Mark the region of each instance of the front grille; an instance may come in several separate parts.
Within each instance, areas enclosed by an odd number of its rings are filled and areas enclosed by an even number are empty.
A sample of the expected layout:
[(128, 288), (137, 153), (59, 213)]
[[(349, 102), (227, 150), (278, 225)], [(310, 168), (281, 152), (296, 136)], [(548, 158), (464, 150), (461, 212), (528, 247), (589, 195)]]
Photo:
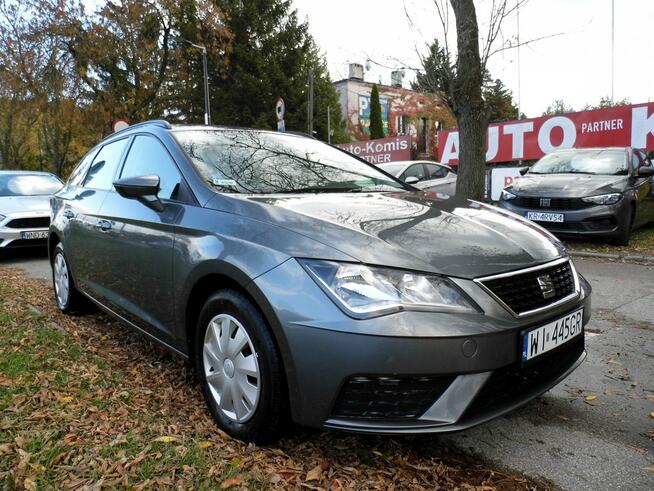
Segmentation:
[(20, 218), (14, 219), (10, 221), (6, 224), (6, 227), (11, 228), (23, 229), (34, 228), (48, 228), (50, 224), (50, 217), (29, 217), (27, 218)]
[(342, 388), (332, 413), (334, 417), (371, 420), (400, 421), (418, 418), (441, 396), (454, 379), (454, 377), (430, 377), (424, 376), (400, 377), (373, 377), (357, 376), (349, 379)]
[(47, 239), (18, 239), (10, 242), (4, 247), (9, 248), (34, 247), (43, 247), (47, 246)]
[[(518, 314), (544, 307), (575, 293), (575, 283), (574, 274), (570, 262), (566, 262), (549, 267), (523, 273), (518, 272), (509, 276), (481, 281), (481, 283), (513, 311)], [(548, 276), (555, 294), (546, 299), (539, 278)]]
[(494, 371), (490, 378), (478, 394), (462, 418), (467, 419), (488, 413), (488, 412), (529, 396), (529, 392), (540, 392), (550, 386), (564, 373), (570, 369), (583, 353), (584, 349), (584, 339), (583, 335), (560, 347), (543, 355), (523, 366), (517, 363)]
[[(587, 203), (578, 198), (552, 198), (540, 197), (518, 196), (512, 200), (512, 203), (520, 207), (541, 209), (564, 210), (574, 210), (586, 208), (594, 205), (591, 203)], [(541, 206), (541, 199), (549, 200), (549, 206)]]

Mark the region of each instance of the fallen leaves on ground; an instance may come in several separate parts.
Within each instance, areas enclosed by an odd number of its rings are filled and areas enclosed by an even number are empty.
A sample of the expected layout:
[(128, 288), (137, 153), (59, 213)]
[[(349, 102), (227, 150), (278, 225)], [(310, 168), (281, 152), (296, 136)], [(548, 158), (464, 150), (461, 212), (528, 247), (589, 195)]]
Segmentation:
[(548, 485), (502, 471), (440, 444), (438, 438), (425, 436), (398, 438), (379, 436), (355, 436), (339, 432), (297, 430), (279, 443), (264, 448), (232, 440), (214, 425), (188, 364), (163, 350), (135, 332), (98, 313), (74, 317), (63, 316), (54, 306), (50, 284), (27, 278), (12, 269), (0, 268), (0, 487), (28, 489), (206, 489), (435, 489), (490, 490), (549, 489)]

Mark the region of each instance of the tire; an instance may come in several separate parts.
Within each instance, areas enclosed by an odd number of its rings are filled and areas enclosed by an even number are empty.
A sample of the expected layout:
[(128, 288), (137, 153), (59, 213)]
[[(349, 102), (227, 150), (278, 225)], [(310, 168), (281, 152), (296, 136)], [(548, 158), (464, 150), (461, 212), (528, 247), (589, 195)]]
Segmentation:
[(207, 300), (200, 313), (196, 331), (195, 348), (195, 368), (208, 407), (219, 427), (231, 436), (243, 441), (264, 444), (276, 440), (283, 433), (287, 416), (287, 396), (283, 365), (276, 344), (263, 316), (247, 297), (236, 290), (226, 289), (215, 293)]
[(613, 244), (620, 246), (628, 246), (633, 226), (635, 211), (633, 206), (631, 206), (629, 213), (625, 222), (621, 227), (620, 231), (617, 236), (612, 240)]
[(51, 263), (52, 269), (53, 290), (56, 304), (61, 311), (66, 314), (82, 313), (86, 304), (85, 299), (81, 293), (76, 289), (62, 244), (58, 243), (55, 248)]

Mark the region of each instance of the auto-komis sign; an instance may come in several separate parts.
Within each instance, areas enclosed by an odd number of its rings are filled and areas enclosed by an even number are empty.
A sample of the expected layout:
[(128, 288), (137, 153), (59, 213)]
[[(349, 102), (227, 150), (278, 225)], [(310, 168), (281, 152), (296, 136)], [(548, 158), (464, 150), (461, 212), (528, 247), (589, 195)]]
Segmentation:
[[(490, 163), (537, 159), (556, 149), (613, 146), (629, 146), (649, 150), (654, 149), (654, 103), (646, 103), (610, 108), (492, 124), (488, 127), (486, 161)], [(440, 162), (452, 165), (458, 165), (459, 145), (459, 137), (458, 130), (439, 131), (438, 157)]]
[(362, 141), (335, 145), (348, 152), (364, 159), (371, 163), (376, 164), (391, 162), (396, 161), (409, 160), (411, 153), (411, 136), (398, 136), (366, 141)]

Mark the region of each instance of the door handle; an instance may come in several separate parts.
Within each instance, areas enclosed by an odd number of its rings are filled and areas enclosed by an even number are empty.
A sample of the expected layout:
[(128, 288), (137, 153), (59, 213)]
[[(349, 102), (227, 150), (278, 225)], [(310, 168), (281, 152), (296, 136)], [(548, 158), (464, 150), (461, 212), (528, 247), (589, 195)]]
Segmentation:
[(96, 227), (103, 231), (107, 231), (111, 229), (112, 226), (110, 222), (106, 220), (101, 220), (97, 223)]
[(64, 210), (63, 213), (62, 213), (65, 218), (70, 219), (71, 219), (75, 217), (75, 214), (70, 210)]

